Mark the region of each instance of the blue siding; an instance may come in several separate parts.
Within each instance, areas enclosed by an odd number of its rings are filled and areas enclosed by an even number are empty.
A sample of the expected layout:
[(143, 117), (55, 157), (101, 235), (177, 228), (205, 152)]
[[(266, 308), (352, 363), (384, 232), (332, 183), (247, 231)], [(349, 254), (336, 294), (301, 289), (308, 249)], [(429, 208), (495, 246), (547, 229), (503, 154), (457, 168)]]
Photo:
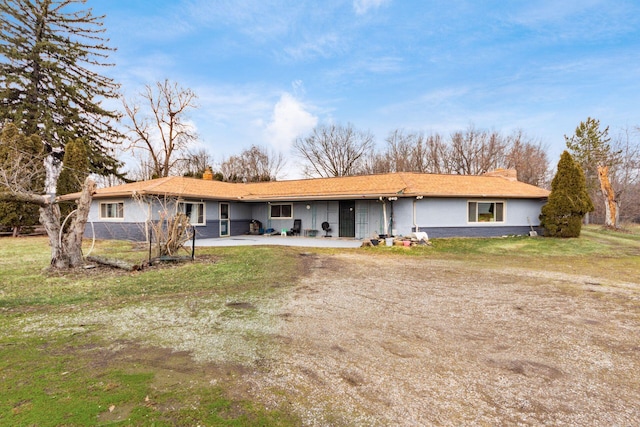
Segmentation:
[[(466, 237), (498, 237), (508, 235), (528, 235), (531, 230), (531, 228), (527, 226), (494, 226), (490, 227), (419, 227), (419, 231), (427, 233), (429, 238)], [(533, 227), (536, 232), (540, 235), (542, 231), (539, 227)]]
[[(505, 203), (505, 221), (500, 223), (473, 223), (467, 221), (467, 198), (432, 198), (416, 199), (412, 197), (401, 197), (395, 202), (386, 202), (388, 222), (393, 212), (393, 224), (389, 232), (398, 235), (408, 235), (416, 229), (427, 232), (430, 237), (487, 237), (507, 235), (528, 235), (530, 222), (536, 230), (539, 223), (538, 216), (544, 201), (536, 199), (497, 199)], [(261, 221), (263, 229), (273, 228), (277, 231), (292, 228), (294, 219), (302, 220), (302, 229), (316, 229), (319, 235), (324, 235), (320, 225), (325, 221), (329, 222), (333, 236), (337, 236), (339, 227), (338, 214), (338, 201), (307, 201), (303, 202), (290, 202), (293, 206), (292, 218), (284, 219), (272, 219), (268, 217), (268, 206), (267, 202), (255, 203), (244, 203), (230, 202), (230, 236), (247, 235), (250, 229), (250, 220), (255, 219)], [(118, 239), (140, 241), (146, 240), (144, 217), (143, 213), (156, 210), (127, 204), (124, 218), (129, 222), (113, 221), (98, 221), (93, 217), (96, 237), (100, 239)], [(377, 200), (356, 200), (356, 238), (367, 238), (376, 233), (383, 233), (384, 226), (382, 210), (383, 204)], [(220, 231), (218, 215), (219, 211), (219, 201), (206, 201), (206, 226), (195, 226), (197, 239), (218, 238)], [(88, 223), (85, 235), (91, 237), (91, 229)], [(93, 215), (97, 215), (97, 205), (92, 207)]]
[(95, 233), (95, 238), (103, 240), (113, 239), (118, 240), (141, 241), (146, 241), (145, 223), (112, 222), (94, 222), (93, 227), (88, 223), (85, 227), (85, 237), (89, 238), (93, 238), (92, 229)]
[[(145, 230), (145, 223), (111, 222), (95, 222), (92, 229), (91, 224), (87, 224), (85, 228), (85, 238), (92, 238), (95, 232), (95, 239), (108, 240), (112, 239), (116, 240), (147, 241)], [(196, 226), (196, 239), (213, 238), (219, 238), (219, 220), (208, 221), (205, 226)], [(241, 235), (248, 234), (250, 220), (231, 220), (231, 235)]]
[[(220, 231), (219, 220), (207, 220), (206, 225), (204, 226), (196, 226), (196, 238), (202, 239), (205, 238), (220, 238)], [(248, 234), (250, 221), (245, 219), (239, 220), (232, 220), (230, 222), (230, 235), (233, 236)]]

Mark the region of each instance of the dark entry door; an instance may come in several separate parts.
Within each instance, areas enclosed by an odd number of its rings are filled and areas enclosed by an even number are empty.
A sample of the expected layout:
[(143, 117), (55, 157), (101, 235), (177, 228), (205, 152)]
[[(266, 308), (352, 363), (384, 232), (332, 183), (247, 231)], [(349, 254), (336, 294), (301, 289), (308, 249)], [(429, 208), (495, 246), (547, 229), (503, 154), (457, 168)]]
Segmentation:
[(355, 237), (355, 201), (339, 201), (339, 237)]

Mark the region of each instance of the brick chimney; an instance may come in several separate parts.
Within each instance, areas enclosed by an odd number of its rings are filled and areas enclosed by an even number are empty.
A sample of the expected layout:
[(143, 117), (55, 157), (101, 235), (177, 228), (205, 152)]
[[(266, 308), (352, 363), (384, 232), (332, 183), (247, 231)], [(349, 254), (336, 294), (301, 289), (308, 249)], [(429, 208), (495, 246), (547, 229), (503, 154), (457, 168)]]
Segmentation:
[(210, 167), (207, 167), (204, 172), (203, 175), (202, 179), (205, 180), (212, 181), (213, 179), (213, 175), (212, 171)]
[(502, 177), (511, 181), (517, 181), (517, 170), (513, 169), (508, 169), (498, 168), (498, 169), (484, 173), (483, 176), (485, 176)]

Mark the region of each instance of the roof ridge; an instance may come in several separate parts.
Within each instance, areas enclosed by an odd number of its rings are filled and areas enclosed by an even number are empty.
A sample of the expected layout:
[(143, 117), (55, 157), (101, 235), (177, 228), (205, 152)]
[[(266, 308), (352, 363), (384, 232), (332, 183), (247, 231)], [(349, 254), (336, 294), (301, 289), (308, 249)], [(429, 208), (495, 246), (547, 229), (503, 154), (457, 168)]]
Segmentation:
[[(403, 188), (398, 191), (401, 192), (407, 192), (408, 189), (410, 193), (413, 189), (413, 181), (408, 180), (407, 174), (409, 173), (402, 171), (404, 172), (396, 172), (400, 177), (401, 181), (405, 184)], [(412, 175), (415, 172), (411, 172)]]
[(169, 176), (167, 177), (163, 177), (155, 179), (153, 184), (146, 188), (145, 191), (152, 190), (165, 183), (171, 181), (175, 178), (181, 178), (179, 177), (173, 176)]

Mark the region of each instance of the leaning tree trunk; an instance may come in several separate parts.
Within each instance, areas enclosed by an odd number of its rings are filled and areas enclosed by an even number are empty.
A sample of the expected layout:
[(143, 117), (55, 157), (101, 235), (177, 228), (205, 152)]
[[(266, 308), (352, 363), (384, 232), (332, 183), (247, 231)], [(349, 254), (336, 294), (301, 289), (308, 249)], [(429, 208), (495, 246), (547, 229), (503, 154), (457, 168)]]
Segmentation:
[(68, 229), (63, 237), (64, 246), (68, 254), (70, 267), (76, 267), (82, 265), (84, 261), (82, 251), (82, 241), (91, 204), (93, 194), (96, 188), (96, 184), (91, 178), (87, 177), (83, 185), (80, 198), (77, 202), (77, 210)]
[(40, 207), (40, 221), (44, 228), (49, 239), (49, 243), (51, 250), (51, 267), (56, 269), (67, 268), (69, 267), (68, 258), (60, 241), (60, 210), (58, 205), (52, 201), (48, 201), (50, 202)]
[(619, 203), (616, 199), (615, 192), (610, 182), (608, 174), (609, 170), (608, 166), (598, 166), (597, 168), (600, 185), (605, 204), (605, 226), (616, 228), (619, 212)]
[(51, 250), (51, 267), (57, 269), (71, 268), (83, 265), (82, 244), (82, 239), (89, 212), (92, 196), (95, 190), (96, 186), (94, 182), (91, 178), (87, 178), (83, 184), (81, 196), (77, 203), (78, 206), (75, 215), (66, 231), (61, 228), (61, 222), (59, 205), (51, 201), (45, 204), (40, 207), (40, 221), (47, 233)]

